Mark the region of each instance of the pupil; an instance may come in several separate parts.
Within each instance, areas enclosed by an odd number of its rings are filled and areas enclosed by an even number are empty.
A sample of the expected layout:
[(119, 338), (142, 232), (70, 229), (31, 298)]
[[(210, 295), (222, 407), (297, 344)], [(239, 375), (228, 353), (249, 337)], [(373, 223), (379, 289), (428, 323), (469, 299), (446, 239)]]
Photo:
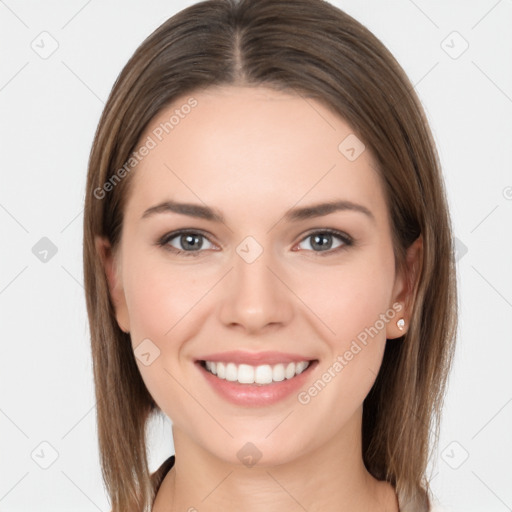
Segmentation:
[[(194, 242), (192, 241), (196, 240), (196, 242), (199, 238), (199, 235), (195, 235), (185, 234), (187, 235), (182, 235), (181, 239), (182, 241), (182, 246), (185, 248), (194, 248)], [(201, 248), (201, 243), (199, 243), (197, 248)]]
[(312, 245), (314, 248), (315, 244), (319, 248), (323, 250), (329, 249), (331, 247), (332, 243), (332, 238), (330, 234), (326, 234), (322, 235), (316, 235), (313, 237), (314, 241)]

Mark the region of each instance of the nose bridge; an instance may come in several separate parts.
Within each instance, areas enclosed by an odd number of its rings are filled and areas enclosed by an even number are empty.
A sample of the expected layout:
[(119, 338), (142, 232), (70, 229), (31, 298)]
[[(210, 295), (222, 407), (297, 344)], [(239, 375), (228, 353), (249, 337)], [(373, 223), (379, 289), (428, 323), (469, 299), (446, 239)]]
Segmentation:
[(268, 324), (285, 323), (289, 321), (293, 307), (291, 294), (283, 283), (275, 274), (279, 275), (278, 265), (271, 249), (263, 247), (254, 237), (246, 237), (236, 249), (236, 254), (233, 255), (233, 270), (228, 278), (229, 284), (227, 288), (221, 310), (221, 319), (226, 324), (240, 324), (248, 330), (254, 331), (263, 328)]

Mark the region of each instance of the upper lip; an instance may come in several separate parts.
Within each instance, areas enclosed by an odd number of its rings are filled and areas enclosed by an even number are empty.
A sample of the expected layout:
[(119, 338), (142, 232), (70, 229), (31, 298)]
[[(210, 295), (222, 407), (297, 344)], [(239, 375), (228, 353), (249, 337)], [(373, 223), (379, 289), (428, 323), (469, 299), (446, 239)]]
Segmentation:
[(291, 362), (312, 361), (313, 358), (296, 354), (273, 351), (270, 351), (254, 353), (241, 351), (229, 351), (225, 352), (207, 355), (197, 359), (197, 361), (228, 362), (232, 362), (236, 364), (246, 364), (256, 366), (265, 364), (272, 365), (280, 364), (281, 363), (286, 364)]

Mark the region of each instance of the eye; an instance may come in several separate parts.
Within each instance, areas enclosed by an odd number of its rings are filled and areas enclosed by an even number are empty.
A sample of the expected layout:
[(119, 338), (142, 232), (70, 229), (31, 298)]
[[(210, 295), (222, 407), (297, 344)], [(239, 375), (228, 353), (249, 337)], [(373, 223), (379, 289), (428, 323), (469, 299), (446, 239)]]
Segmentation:
[[(311, 240), (308, 244), (311, 249), (305, 248), (314, 252), (331, 254), (347, 247), (353, 245), (353, 239), (344, 233), (336, 230), (325, 229), (313, 232), (307, 235), (300, 243)], [(337, 239), (341, 242), (334, 246), (333, 246), (333, 239)]]
[(182, 230), (166, 234), (159, 240), (158, 244), (164, 247), (174, 253), (186, 256), (199, 256), (204, 248), (205, 250), (204, 243), (205, 239), (212, 247), (206, 247), (206, 249), (214, 247), (212, 243), (202, 233), (194, 231), (188, 231)]

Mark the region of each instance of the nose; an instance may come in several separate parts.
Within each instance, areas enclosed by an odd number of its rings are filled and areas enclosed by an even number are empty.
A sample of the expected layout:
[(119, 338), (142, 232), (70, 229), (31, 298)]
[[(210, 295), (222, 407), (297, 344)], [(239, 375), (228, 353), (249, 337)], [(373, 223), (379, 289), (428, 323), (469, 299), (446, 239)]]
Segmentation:
[(245, 260), (237, 254), (234, 255), (233, 268), (226, 277), (223, 288), (223, 294), (221, 298), (220, 319), (225, 326), (234, 327), (245, 330), (247, 334), (255, 334), (267, 329), (281, 327), (289, 323), (293, 315), (294, 308), (293, 303), (294, 295), (288, 285), (284, 270), (278, 265), (276, 259), (271, 257), (271, 251), (264, 250), (256, 260), (250, 263)]

